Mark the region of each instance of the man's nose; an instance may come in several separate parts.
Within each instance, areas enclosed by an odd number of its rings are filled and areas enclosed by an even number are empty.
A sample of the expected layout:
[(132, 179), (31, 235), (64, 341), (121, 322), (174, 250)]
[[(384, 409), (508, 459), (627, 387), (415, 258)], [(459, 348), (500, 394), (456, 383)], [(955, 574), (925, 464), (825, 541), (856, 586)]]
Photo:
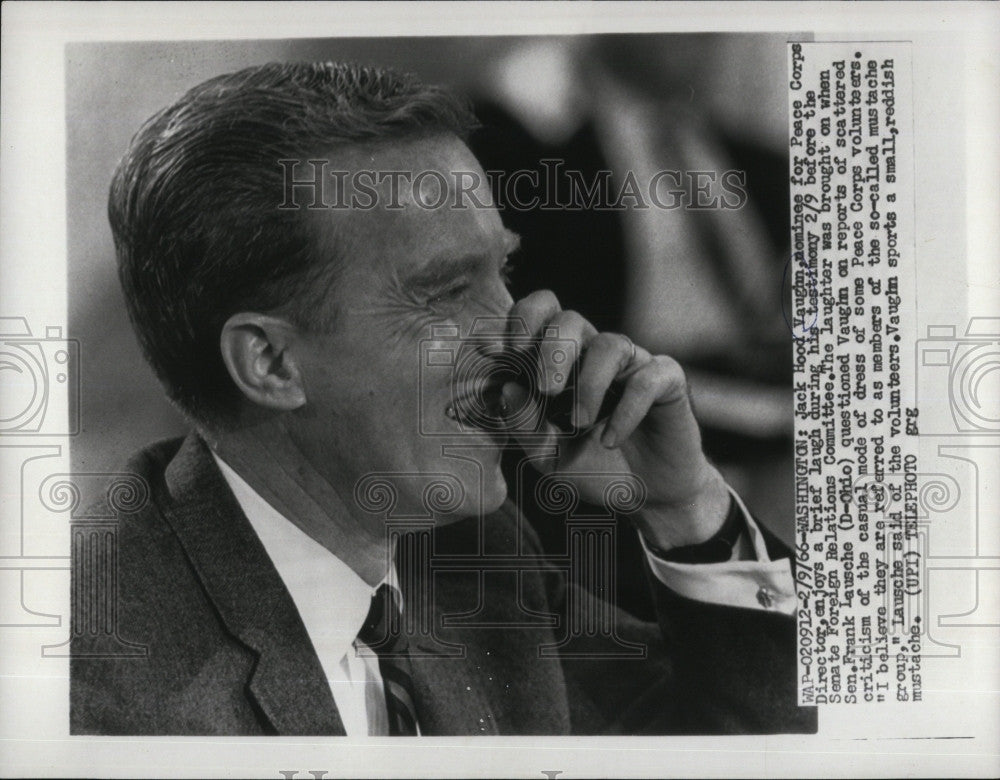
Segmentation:
[(510, 327), (509, 314), (515, 302), (505, 287), (501, 287), (490, 295), (489, 299), (483, 300), (481, 308), (470, 325), (468, 335), (474, 339), (476, 344), (475, 349), (481, 355), (495, 358), (506, 351)]
[(501, 293), (499, 305), (501, 307), (503, 316), (507, 316), (513, 308), (515, 302), (506, 286), (501, 287)]
[(505, 285), (499, 284), (491, 289), (488, 295), (480, 299), (480, 306), (476, 314), (477, 318), (501, 319), (508, 316), (515, 302)]

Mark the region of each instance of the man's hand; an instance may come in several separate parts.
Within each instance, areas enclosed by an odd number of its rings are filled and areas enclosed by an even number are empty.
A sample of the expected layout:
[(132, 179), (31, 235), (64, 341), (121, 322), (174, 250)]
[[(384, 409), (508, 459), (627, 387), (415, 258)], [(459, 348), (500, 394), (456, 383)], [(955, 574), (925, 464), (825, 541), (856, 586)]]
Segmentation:
[[(544, 403), (530, 398), (525, 388), (510, 382), (503, 387), (504, 400), (512, 410), (521, 410), (525, 403), (536, 403), (537, 413), (511, 433), (545, 472), (633, 473), (645, 482), (647, 497), (645, 506), (633, 519), (649, 542), (663, 549), (696, 544), (709, 539), (722, 525), (730, 500), (724, 481), (702, 452), (700, 432), (691, 407), (684, 374), (678, 363), (668, 356), (653, 356), (621, 334), (600, 333), (577, 312), (562, 310), (553, 292), (537, 291), (515, 303), (509, 318), (523, 322), (530, 335), (541, 340), (540, 393), (553, 398), (565, 390), (570, 366), (579, 357), (580, 363), (576, 379), (576, 402), (573, 413), (578, 435), (566, 438), (553, 424), (541, 418)], [(552, 362), (554, 350), (544, 348), (546, 339), (575, 342), (581, 352), (558, 364)], [(595, 420), (607, 390), (616, 379), (623, 387), (622, 398), (604, 421)], [(600, 502), (600, 493), (581, 479), (576, 486), (584, 500)]]

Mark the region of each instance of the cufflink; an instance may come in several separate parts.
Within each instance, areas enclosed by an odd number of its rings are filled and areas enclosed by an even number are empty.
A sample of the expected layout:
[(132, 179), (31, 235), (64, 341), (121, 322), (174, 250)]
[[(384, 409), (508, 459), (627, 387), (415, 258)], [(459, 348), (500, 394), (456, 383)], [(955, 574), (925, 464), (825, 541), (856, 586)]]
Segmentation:
[(768, 588), (761, 586), (756, 594), (756, 599), (761, 606), (768, 609), (774, 606), (774, 600), (772, 595)]

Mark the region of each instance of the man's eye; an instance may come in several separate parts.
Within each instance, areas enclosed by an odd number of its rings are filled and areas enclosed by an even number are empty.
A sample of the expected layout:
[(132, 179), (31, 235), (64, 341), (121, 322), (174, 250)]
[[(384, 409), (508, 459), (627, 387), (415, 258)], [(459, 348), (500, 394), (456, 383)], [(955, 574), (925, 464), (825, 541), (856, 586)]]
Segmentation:
[(461, 282), (431, 296), (427, 301), (432, 304), (443, 303), (453, 301), (461, 297), (469, 288), (469, 284), (465, 282)]

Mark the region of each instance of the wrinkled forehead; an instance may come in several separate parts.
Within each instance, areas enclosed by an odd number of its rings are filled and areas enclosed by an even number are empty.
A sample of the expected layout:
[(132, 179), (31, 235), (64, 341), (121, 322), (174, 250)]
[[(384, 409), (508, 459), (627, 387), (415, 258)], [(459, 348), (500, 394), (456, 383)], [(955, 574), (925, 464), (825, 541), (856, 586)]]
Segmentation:
[(322, 207), (309, 210), (321, 242), (343, 265), (343, 271), (361, 273), (376, 271), (405, 277), (435, 258), (472, 254), (493, 255), (509, 252), (512, 239), (494, 205), (488, 178), (469, 148), (455, 136), (442, 135), (411, 140), (358, 145), (332, 150), (324, 177)]

